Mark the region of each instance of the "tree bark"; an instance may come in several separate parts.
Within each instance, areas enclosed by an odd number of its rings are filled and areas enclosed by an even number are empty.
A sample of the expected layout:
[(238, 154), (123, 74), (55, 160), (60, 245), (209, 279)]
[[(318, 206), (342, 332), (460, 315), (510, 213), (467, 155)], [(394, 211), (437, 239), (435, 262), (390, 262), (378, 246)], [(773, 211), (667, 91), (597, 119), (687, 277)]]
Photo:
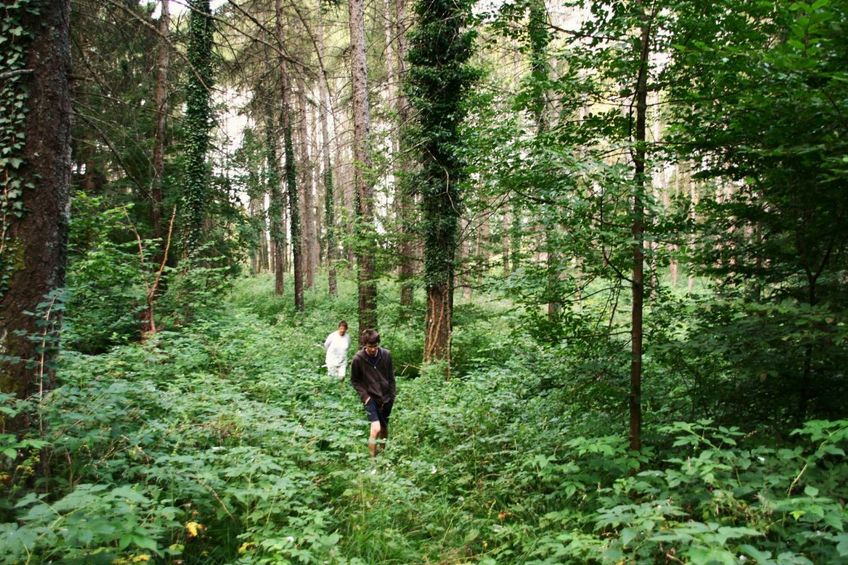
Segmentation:
[(354, 138), (354, 183), (356, 202), (356, 257), (358, 268), (358, 296), (359, 336), (366, 328), (377, 328), (377, 292), (374, 253), (375, 245), (373, 211), (373, 190), (367, 177), (371, 164), (368, 148), (368, 141), (370, 124), (367, 81), (364, 17), (364, 0), (349, 0), (353, 102)]
[(314, 287), (315, 271), (318, 258), (314, 254), (314, 246), (316, 235), (313, 202), (313, 181), (312, 177), (313, 167), (309, 153), (308, 107), (305, 82), (302, 77), (297, 77), (298, 88), (297, 93), (299, 110), (298, 121), (298, 132), (300, 155), (300, 183), (302, 200), (303, 250), (304, 260), (305, 288), (310, 289)]
[[(7, 164), (2, 173), (4, 198), (8, 199), (12, 180), (20, 180), (23, 213), (19, 216), (1, 210), (0, 273), (9, 275), (8, 282), (0, 281), (0, 390), (22, 399), (49, 390), (53, 381), (53, 360), (58, 348), (58, 336), (62, 309), (57, 307), (58, 298), (54, 293), (64, 285), (69, 214), (70, 156), (70, 43), (69, 34), (70, 0), (41, 0), (33, 3), (39, 14), (20, 14), (22, 26), (32, 34), (25, 55), (25, 67), (33, 72), (11, 79), (25, 86), (27, 112), (24, 121), (24, 144), (20, 154), (23, 161), (18, 168)], [(30, 425), (23, 417), (1, 423), (7, 433), (20, 430)]]
[[(400, 263), (399, 273), (400, 283), (400, 302), (402, 313), (407, 313), (412, 306), (414, 289), (413, 280), (415, 273), (415, 247), (414, 228), (415, 206), (411, 192), (411, 182), (412, 164), (406, 131), (410, 118), (409, 104), (402, 87), (397, 89), (396, 108), (399, 124), (399, 140), (396, 161), (398, 165), (397, 175), (398, 180), (397, 191), (401, 224)], [(395, 0), (396, 67), (397, 80), (402, 84), (406, 77), (406, 61), (408, 46), (406, 34), (408, 18), (406, 0)]]
[(310, 104), (308, 113), (310, 121), (310, 150), (312, 166), (311, 185), (314, 194), (313, 199), (312, 216), (314, 224), (314, 236), (311, 254), (314, 259), (313, 270), (316, 274), (321, 267), (323, 258), (322, 233), (323, 228), (322, 223), (322, 185), (320, 181), (320, 160), (318, 118), (317, 114), (320, 113), (320, 102), (316, 104)]
[(280, 295), (284, 294), (285, 264), (283, 258), (285, 251), (285, 228), (283, 222), (283, 212), (285, 205), (279, 172), (279, 162), (277, 152), (277, 130), (274, 109), (269, 96), (269, 101), (267, 105), (265, 122), (266, 140), (266, 172), (267, 188), (270, 195), (269, 218), (271, 240), (275, 279), (275, 294)]
[[(327, 117), (332, 113), (326, 69), (322, 68), (319, 79), (319, 90), (321, 107), (319, 112), (322, 142), (322, 151), (323, 171), (322, 178), (324, 186), (326, 239), (326, 258), (328, 270), (328, 292), (330, 296), (337, 296), (336, 251), (335, 224), (335, 208), (332, 163), (331, 159), (329, 130)], [(323, 16), (321, 12), (321, 0), (318, 0), (318, 14), (319, 19), (318, 38), (319, 59), (325, 61), (324, 53), (325, 47)]]
[[(543, 85), (548, 79), (547, 47), (550, 42), (547, 13), (544, 0), (532, 0), (529, 6), (528, 33), (530, 43), (531, 71), (533, 97), (531, 101), (531, 108), (538, 138), (544, 135), (548, 128), (547, 111), (547, 93)], [(559, 265), (560, 259), (556, 243), (557, 224), (555, 220), (559, 210), (555, 206), (546, 203), (543, 207), (544, 248), (547, 274), (546, 279), (547, 308), (549, 319), (553, 321), (557, 319), (561, 306), (556, 297), (559, 280)]]
[(642, 416), (641, 406), (644, 280), (644, 200), (646, 179), (646, 133), (649, 55), (650, 51), (650, 22), (647, 15), (644, 11), (643, 0), (636, 0), (640, 10), (639, 70), (636, 88), (636, 115), (635, 146), (633, 154), (634, 166), (634, 188), (631, 233), (633, 242), (632, 249), (633, 266), (632, 279), (631, 340), (631, 367), (629, 405), (630, 413), (629, 440), (630, 449), (641, 450), (641, 438)]
[[(410, 58), (414, 62), (409, 71), (410, 92), (414, 93), (410, 101), (417, 111), (417, 119), (420, 127), (419, 156), (421, 170), (416, 179), (416, 185), (421, 195), (421, 230), (424, 235), (424, 276), (428, 300), (425, 327), (424, 362), (445, 361), (449, 377), (450, 363), (454, 280), (462, 202), (459, 189), (463, 174), (464, 163), (455, 148), (461, 142), (459, 127), (464, 118), (463, 97), (477, 75), (467, 64), (473, 50), (472, 37), (466, 28), (471, 2), (451, 0), (421, 0), (416, 5), (416, 15), (419, 19), (419, 30), (410, 49)], [(452, 45), (446, 53), (441, 45)]]
[(170, 58), (169, 33), (170, 16), (169, 7), (169, 0), (161, 0), (161, 13), (158, 26), (159, 42), (154, 100), (155, 112), (154, 146), (152, 163), (153, 169), (151, 193), (152, 220), (154, 237), (162, 239), (164, 235), (162, 219), (163, 199), (164, 152), (166, 131), (168, 75)]
[[(291, 240), (294, 284), (294, 304), (297, 311), (304, 311), (303, 284), (303, 266), (301, 232), (301, 223), (300, 219), (297, 187), (295, 158), (292, 138), (290, 78), (288, 74), (287, 61), (281, 52), (278, 63), (280, 74), (282, 106), (282, 124), (283, 130), (285, 162), (284, 171), (289, 204), (290, 242)], [(285, 46), (284, 19), (281, 0), (275, 0), (275, 29), (278, 46), (282, 52)]]
[(512, 271), (510, 259), (511, 253), (511, 241), (510, 237), (511, 233), (511, 221), (509, 211), (504, 207), (503, 215), (501, 221), (501, 249), (503, 269), (503, 273), (504, 277), (508, 277)]

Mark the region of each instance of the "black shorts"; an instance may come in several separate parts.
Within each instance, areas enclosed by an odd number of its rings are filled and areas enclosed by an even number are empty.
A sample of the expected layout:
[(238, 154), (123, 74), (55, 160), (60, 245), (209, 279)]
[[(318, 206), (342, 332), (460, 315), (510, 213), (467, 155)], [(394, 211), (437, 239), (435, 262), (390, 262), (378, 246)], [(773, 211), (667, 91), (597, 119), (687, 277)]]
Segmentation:
[(388, 428), (388, 422), (392, 409), (393, 401), (388, 402), (379, 407), (374, 399), (369, 399), (368, 403), (365, 406), (365, 410), (367, 414), (369, 422), (379, 421), (382, 428)]

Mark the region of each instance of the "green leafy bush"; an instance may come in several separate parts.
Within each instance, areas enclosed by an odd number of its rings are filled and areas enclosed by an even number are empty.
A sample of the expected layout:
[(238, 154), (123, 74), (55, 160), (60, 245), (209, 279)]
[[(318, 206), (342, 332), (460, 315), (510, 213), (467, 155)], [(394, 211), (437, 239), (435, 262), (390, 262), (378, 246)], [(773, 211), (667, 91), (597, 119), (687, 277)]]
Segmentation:
[(84, 193), (76, 193), (72, 201), (73, 206), (69, 240), (71, 258), (67, 278), (69, 294), (63, 340), (76, 350), (99, 354), (114, 345), (138, 338), (142, 330), (141, 315), (145, 302), (142, 269), (137, 244), (127, 231), (127, 207), (105, 209), (102, 198), (88, 196)]
[[(285, 296), (268, 307), (273, 281), (266, 277), (238, 281), (222, 307), (197, 308), (186, 327), (163, 331), (142, 344), (121, 345), (97, 356), (66, 350), (60, 363), (60, 384), (39, 407), (45, 436), (0, 436), (5, 468), (0, 526), (0, 562), (64, 560), (68, 562), (301, 563), (443, 562), (448, 563), (652, 563), (677, 560), (688, 563), (809, 563), (838, 562), (848, 557), (844, 492), (848, 491), (848, 420), (811, 420), (788, 438), (775, 438), (759, 429), (742, 430), (707, 421), (650, 422), (644, 433), (649, 447), (636, 454), (627, 448), (624, 410), (578, 398), (584, 381), (565, 348), (538, 347), (490, 322), (500, 306), (459, 309), (457, 331), (463, 369), (446, 382), (439, 370), (422, 370), (416, 379), (400, 378), (387, 450), (373, 462), (366, 453), (367, 423), (353, 389), (325, 376), (321, 343), (342, 316), (353, 324), (354, 293), (326, 301), (320, 289), (307, 293), (307, 312), (296, 314)], [(402, 357), (415, 355), (415, 321), (402, 321), (387, 310), (381, 329), (385, 345)], [(41, 453), (50, 472), (34, 483)], [(25, 408), (5, 399), (3, 414)]]

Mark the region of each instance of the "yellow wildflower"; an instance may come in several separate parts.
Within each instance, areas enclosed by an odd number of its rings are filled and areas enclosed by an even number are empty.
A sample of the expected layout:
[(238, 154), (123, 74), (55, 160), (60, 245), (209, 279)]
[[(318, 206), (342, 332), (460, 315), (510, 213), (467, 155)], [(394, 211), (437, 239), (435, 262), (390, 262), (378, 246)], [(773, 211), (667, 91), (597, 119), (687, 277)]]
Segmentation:
[(196, 537), (205, 530), (205, 526), (197, 522), (193, 521), (188, 521), (185, 526), (188, 533), (188, 538), (194, 538)]

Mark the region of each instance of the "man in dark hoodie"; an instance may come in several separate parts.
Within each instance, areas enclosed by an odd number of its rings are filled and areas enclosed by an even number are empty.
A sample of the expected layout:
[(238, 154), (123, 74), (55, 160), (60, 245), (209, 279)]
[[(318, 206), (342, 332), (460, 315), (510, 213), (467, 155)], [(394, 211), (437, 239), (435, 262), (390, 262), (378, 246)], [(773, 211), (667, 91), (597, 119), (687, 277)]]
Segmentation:
[(396, 393), (396, 383), (390, 351), (379, 346), (380, 340), (379, 333), (373, 329), (367, 329), (362, 332), (362, 348), (353, 357), (351, 368), (351, 384), (360, 396), (371, 424), (368, 446), (372, 457), (376, 456), (378, 438), (384, 442), (388, 437), (388, 421)]

